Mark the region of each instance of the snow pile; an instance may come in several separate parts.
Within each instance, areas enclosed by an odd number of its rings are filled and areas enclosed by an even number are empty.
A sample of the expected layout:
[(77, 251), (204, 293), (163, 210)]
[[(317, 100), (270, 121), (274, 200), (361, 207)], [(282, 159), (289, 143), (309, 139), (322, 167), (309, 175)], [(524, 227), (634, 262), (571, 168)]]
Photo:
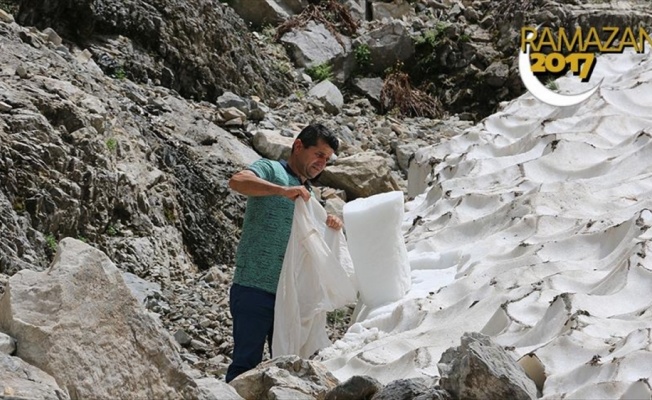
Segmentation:
[[(512, 353), (538, 382), (545, 398), (651, 398), (649, 379), (652, 374), (652, 257), (647, 257), (652, 237), (652, 60), (649, 54), (608, 54), (599, 57), (591, 82), (604, 78), (598, 93), (579, 106), (559, 108), (546, 105), (526, 94), (466, 132), (441, 144), (420, 150), (416, 156), (422, 176), (427, 176), (431, 186), (408, 205), (402, 225), (411, 269), (412, 288), (402, 299), (370, 310), (342, 339), (320, 353), (326, 365), (340, 380), (353, 375), (370, 375), (385, 383), (404, 377), (438, 377), (437, 361), (447, 348), (458, 345), (462, 333), (475, 330), (489, 335)], [(587, 90), (574, 77), (558, 79), (561, 92), (575, 93)]]

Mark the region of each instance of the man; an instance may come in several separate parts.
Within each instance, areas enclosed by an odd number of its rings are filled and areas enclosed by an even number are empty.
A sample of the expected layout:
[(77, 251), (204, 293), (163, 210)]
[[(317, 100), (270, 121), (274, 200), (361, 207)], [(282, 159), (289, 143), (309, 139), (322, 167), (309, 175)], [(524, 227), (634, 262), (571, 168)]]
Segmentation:
[[(300, 198), (306, 201), (310, 199), (312, 190), (309, 181), (321, 173), (329, 160), (338, 149), (339, 143), (334, 134), (321, 124), (312, 124), (303, 129), (294, 142), (289, 160), (280, 162), (264, 159), (258, 160), (246, 169), (233, 175), (229, 182), (230, 188), (248, 197), (241, 238), (236, 255), (236, 267), (233, 284), (230, 291), (230, 308), (233, 319), (233, 332), (234, 342), (233, 361), (227, 370), (226, 383), (240, 374), (257, 366), (262, 360), (264, 346), (266, 339), (271, 353), (274, 316), (275, 295), (293, 220), (294, 200)], [(341, 230), (342, 220), (329, 214), (326, 223), (328, 227)]]

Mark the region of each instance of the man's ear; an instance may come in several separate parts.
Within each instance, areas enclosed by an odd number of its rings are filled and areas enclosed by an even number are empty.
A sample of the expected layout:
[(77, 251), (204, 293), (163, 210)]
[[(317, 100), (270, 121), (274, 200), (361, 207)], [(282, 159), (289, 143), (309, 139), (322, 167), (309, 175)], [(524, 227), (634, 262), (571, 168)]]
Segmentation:
[(294, 152), (296, 148), (297, 149), (301, 150), (303, 148), (303, 144), (301, 140), (299, 139), (295, 139), (292, 146), (292, 152)]

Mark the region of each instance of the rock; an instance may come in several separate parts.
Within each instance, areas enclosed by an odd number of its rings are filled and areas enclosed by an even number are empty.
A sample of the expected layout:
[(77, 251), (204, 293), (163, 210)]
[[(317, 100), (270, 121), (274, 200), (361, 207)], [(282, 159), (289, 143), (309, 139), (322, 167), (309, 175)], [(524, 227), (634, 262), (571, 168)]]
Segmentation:
[(334, 115), (338, 115), (344, 104), (343, 96), (337, 87), (328, 80), (324, 80), (315, 86), (309, 91), (308, 95), (320, 100), (324, 105), (326, 111)]
[(17, 357), (13, 357), (0, 353), (0, 397), (7, 400), (16, 399), (63, 400), (70, 400), (68, 393), (60, 388), (56, 381), (52, 376)]
[(10, 355), (14, 353), (16, 346), (15, 340), (11, 337), (1, 332), (0, 333), (0, 354)]
[(0, 21), (6, 23), (12, 23), (14, 22), (14, 18), (12, 14), (10, 14), (5, 11), (1, 9), (0, 10)]
[(326, 167), (319, 178), (319, 182), (324, 185), (343, 190), (347, 192), (347, 199), (351, 200), (361, 197), (367, 197), (376, 194), (396, 190), (400, 190), (397, 181), (390, 176), (390, 165), (386, 158), (371, 151), (367, 151), (349, 156), (338, 158), (334, 165)]
[(505, 83), (508, 78), (509, 74), (509, 67), (501, 62), (499, 61), (495, 61), (486, 69), (482, 75), (489, 85), (495, 87), (502, 87)]
[(380, 104), (380, 98), (383, 85), (383, 81), (381, 78), (376, 77), (372, 78), (356, 78), (353, 82), (353, 86), (363, 95), (368, 99), (373, 102), (374, 105), (378, 107)]
[(380, 74), (384, 73), (385, 69), (396, 66), (397, 61), (406, 61), (413, 55), (415, 50), (413, 42), (407, 30), (400, 21), (394, 20), (391, 23), (381, 26), (362, 35), (354, 41), (354, 48), (364, 44), (369, 48), (371, 62), (370, 69), (374, 72)]
[(260, 130), (255, 133), (253, 140), (253, 146), (263, 157), (274, 160), (288, 159), (291, 152), (292, 146), (294, 139), (282, 136), (278, 131)]
[(308, 4), (305, 0), (232, 0), (228, 3), (243, 19), (254, 27), (259, 28), (266, 25), (277, 25), (293, 15), (301, 12), (302, 8)]
[(135, 398), (163, 398), (185, 396), (196, 396), (196, 386), (182, 370), (180, 359), (175, 346), (158, 321), (139, 305), (124, 282), (120, 272), (105, 254), (78, 240), (67, 238), (60, 241), (54, 261), (47, 272), (19, 271), (9, 281), (4, 295), (0, 300), (0, 329), (15, 337), (20, 344), (16, 353), (18, 357), (50, 374), (75, 398), (118, 398), (128, 393)]
[(242, 398), (233, 387), (223, 381), (213, 378), (201, 378), (195, 380), (196, 383), (199, 390), (198, 400), (242, 400)]
[(5, 112), (10, 111), (13, 107), (8, 104), (4, 102), (0, 101), (0, 112)]
[(419, 378), (413, 379), (404, 379), (393, 381), (377, 392), (372, 398), (372, 400), (411, 400), (428, 390), (428, 385), (425, 381), (425, 379)]
[(443, 353), (438, 365), (441, 375), (440, 383), (441, 387), (451, 393), (455, 398), (476, 399), (498, 398), (511, 399), (537, 399), (537, 390), (535, 384), (525, 373), (512, 357), (500, 346), (496, 345), (488, 336), (475, 332), (463, 334), (460, 347), (450, 348)]
[(384, 2), (375, 1), (371, 3), (372, 7), (372, 20), (393, 19), (400, 19), (414, 14), (413, 6), (407, 1), (403, 0), (396, 0), (388, 3)]
[(338, 385), (326, 394), (325, 400), (367, 400), (372, 398), (375, 394), (383, 389), (383, 385), (375, 379), (369, 376), (353, 376), (346, 381)]
[(56, 46), (60, 46), (62, 43), (62, 39), (53, 29), (48, 27), (49, 28), (47, 28), (43, 30), (43, 34), (46, 35), (47, 40)]
[(175, 339), (180, 345), (185, 346), (189, 345), (192, 341), (192, 337), (185, 332), (184, 330), (180, 329), (179, 329), (175, 332), (174, 337)]
[(324, 399), (326, 393), (336, 386), (339, 381), (319, 363), (315, 361), (303, 360), (296, 356), (282, 356), (263, 363), (254, 369), (246, 372), (229, 383), (235, 388), (239, 395), (248, 400), (258, 400), (288, 393), (287, 391), (279, 391), (280, 388), (287, 389), (302, 393), (314, 399)]
[(225, 109), (229, 108), (234, 107), (239, 110), (246, 115), (249, 111), (249, 107), (247, 102), (239, 96), (231, 92), (227, 91), (217, 98), (216, 103), (217, 107), (221, 109)]
[(280, 40), (287, 49), (290, 56), (296, 65), (300, 67), (313, 67), (324, 63), (334, 64), (336, 58), (345, 56), (351, 49), (351, 42), (349, 38), (341, 36), (341, 44), (337, 39), (323, 24), (318, 24), (311, 20), (305, 27), (291, 31), (282, 36)]

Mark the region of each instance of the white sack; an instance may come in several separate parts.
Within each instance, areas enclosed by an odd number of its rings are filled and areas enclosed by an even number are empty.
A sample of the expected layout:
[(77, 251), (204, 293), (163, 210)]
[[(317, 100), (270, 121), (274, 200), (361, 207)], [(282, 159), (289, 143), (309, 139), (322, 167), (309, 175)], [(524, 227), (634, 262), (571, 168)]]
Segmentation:
[(401, 228), (404, 212), (403, 192), (395, 191), (376, 195), (366, 198), (360, 198), (346, 204), (343, 209), (344, 219), (346, 227), (348, 244), (360, 292), (361, 301), (365, 305), (372, 308), (401, 299), (409, 289), (411, 284), (409, 259)]
[(276, 357), (284, 355), (296, 355), (306, 359), (320, 349), (331, 345), (326, 332), (326, 313), (356, 301), (357, 290), (353, 275), (353, 266), (342, 230), (329, 229), (325, 224), (327, 213), (314, 197), (307, 202), (299, 198), (295, 202), (295, 207), (292, 228), (276, 293), (272, 355)]

